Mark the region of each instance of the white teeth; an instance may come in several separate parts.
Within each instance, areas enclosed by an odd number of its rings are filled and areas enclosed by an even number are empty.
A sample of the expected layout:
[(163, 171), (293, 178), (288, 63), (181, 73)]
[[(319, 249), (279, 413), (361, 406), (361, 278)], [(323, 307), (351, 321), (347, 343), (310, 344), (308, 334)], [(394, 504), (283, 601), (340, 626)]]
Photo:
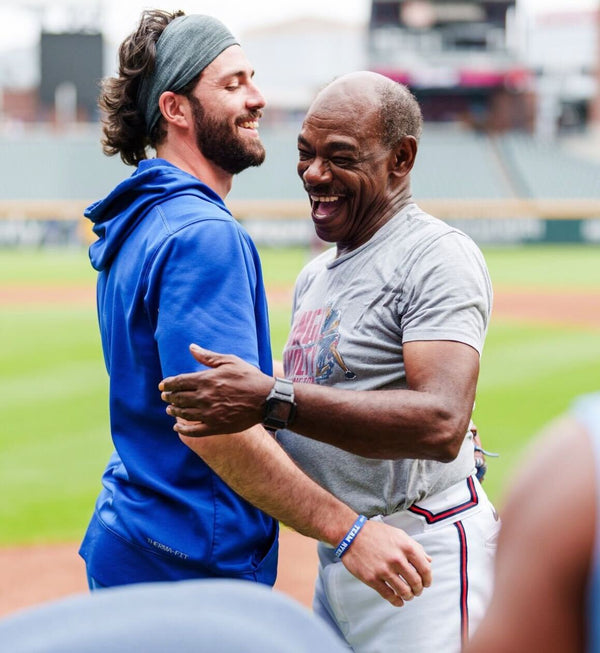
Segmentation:
[(259, 124), (258, 121), (253, 121), (249, 122), (245, 122), (240, 125), (242, 128), (253, 129), (258, 129)]
[(312, 201), (319, 202), (334, 202), (339, 200), (341, 196), (317, 196), (311, 195), (310, 197)]

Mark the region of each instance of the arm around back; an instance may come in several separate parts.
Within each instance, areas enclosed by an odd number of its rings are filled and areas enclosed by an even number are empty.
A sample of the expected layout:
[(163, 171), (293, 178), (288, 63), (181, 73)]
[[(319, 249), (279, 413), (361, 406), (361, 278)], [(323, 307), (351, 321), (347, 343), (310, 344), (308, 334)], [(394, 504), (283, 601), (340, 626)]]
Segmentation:
[[(400, 457), (433, 459), (446, 462), (455, 459), (467, 430), (474, 400), (479, 364), (479, 353), (468, 345), (450, 341), (407, 342), (404, 351), (408, 390), (352, 391), (307, 384), (294, 384), (298, 412), (291, 427), (298, 433), (366, 457), (387, 459)], [(193, 346), (192, 351), (197, 360), (212, 368), (206, 371), (165, 379), (161, 384), (164, 400), (172, 405), (167, 409), (170, 415), (190, 421), (176, 425), (176, 429), (183, 435), (196, 437), (243, 430), (261, 421), (265, 398), (273, 384), (273, 379), (234, 356), (216, 354)]]

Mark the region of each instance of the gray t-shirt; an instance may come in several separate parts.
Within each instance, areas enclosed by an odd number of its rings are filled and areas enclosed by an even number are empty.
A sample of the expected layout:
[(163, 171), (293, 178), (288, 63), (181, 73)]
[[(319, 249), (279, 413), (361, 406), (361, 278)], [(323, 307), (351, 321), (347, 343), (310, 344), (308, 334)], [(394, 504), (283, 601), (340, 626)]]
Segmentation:
[[(469, 344), (481, 354), (491, 309), (492, 290), (483, 255), (469, 237), (410, 204), (384, 226), (366, 244), (336, 259), (334, 249), (328, 250), (308, 264), (301, 272), (296, 283), (291, 331), (284, 352), (285, 376), (299, 383), (315, 383), (351, 390), (406, 389), (403, 342), (429, 340), (451, 340)], [(445, 489), (470, 475), (474, 468), (472, 438), (466, 437), (458, 457), (450, 463), (411, 459), (379, 460), (359, 456), (282, 429), (277, 437), (289, 454), (308, 475), (358, 512), (370, 516), (392, 513)]]

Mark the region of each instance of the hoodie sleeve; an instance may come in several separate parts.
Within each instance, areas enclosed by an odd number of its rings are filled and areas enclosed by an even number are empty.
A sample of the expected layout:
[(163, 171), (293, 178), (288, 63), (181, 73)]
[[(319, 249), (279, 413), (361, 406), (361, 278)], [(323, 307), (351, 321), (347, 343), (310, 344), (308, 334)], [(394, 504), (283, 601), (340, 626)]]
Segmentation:
[(265, 345), (268, 349), (268, 323), (264, 293), (258, 259), (238, 225), (233, 220), (209, 219), (190, 224), (169, 236), (160, 249), (149, 270), (145, 301), (149, 319), (154, 326), (154, 336), (158, 347), (163, 377), (202, 368), (189, 353), (189, 345), (193, 342), (217, 352), (235, 354), (250, 363), (264, 368)]

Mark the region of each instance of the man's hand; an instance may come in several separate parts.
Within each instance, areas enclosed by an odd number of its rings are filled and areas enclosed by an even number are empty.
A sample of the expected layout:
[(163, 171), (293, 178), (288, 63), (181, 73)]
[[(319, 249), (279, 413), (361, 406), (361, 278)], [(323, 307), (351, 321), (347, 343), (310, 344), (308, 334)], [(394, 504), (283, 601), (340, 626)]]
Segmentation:
[(212, 369), (165, 378), (159, 385), (162, 399), (169, 404), (167, 414), (186, 421), (178, 420), (174, 428), (181, 436), (196, 437), (241, 432), (262, 421), (264, 404), (266, 398), (273, 385), (273, 378), (264, 374), (256, 368), (234, 355), (223, 355), (191, 345), (190, 350), (196, 360)]
[(403, 530), (370, 519), (363, 527), (342, 559), (345, 566), (354, 576), (377, 591), (385, 599), (399, 608), (432, 584), (431, 559), (420, 544), (407, 535)]

